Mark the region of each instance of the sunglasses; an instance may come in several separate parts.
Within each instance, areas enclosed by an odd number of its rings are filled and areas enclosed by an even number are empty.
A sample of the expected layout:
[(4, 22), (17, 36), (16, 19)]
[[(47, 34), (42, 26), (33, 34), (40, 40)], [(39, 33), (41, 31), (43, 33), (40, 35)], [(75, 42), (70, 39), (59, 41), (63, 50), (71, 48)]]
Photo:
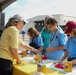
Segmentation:
[[(23, 24), (24, 25), (27, 23), (23, 21), (22, 20)], [(15, 21), (17, 23), (20, 21)]]
[(25, 26), (26, 22), (22, 21)]

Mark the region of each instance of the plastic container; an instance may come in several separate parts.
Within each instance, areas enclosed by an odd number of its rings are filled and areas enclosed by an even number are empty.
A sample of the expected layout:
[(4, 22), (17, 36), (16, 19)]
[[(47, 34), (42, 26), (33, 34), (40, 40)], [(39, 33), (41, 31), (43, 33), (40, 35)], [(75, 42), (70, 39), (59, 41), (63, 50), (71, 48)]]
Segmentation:
[(30, 59), (27, 57), (25, 57), (24, 60), (24, 64), (26, 65), (30, 63)]
[(72, 72), (72, 62), (64, 62), (64, 71), (67, 72)]
[(26, 55), (26, 51), (24, 49), (22, 52), (22, 56), (20, 57), (25, 57)]
[(38, 62), (37, 68), (37, 72), (41, 72), (45, 74), (46, 74), (46, 65), (43, 64), (42, 61), (39, 63)]
[(34, 57), (35, 63), (38, 64), (41, 60), (41, 56), (39, 55), (38, 55)]
[(42, 65), (42, 67), (41, 72), (45, 74), (46, 74), (46, 65)]

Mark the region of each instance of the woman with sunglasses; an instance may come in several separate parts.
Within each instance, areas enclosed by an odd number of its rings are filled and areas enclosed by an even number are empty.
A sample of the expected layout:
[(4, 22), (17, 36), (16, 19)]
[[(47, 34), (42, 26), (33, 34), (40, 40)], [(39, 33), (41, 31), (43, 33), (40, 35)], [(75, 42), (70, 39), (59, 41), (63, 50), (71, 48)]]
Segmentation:
[(22, 42), (19, 37), (19, 31), (17, 30), (22, 30), (23, 27), (26, 22), (22, 19), (22, 17), (18, 15), (14, 15), (14, 16), (10, 18), (5, 27), (1, 37), (0, 44), (0, 75), (12, 75), (12, 71), (13, 61), (15, 59), (18, 65), (19, 63), (20, 65), (21, 61), (18, 56), (18, 46), (20, 46), (24, 48), (29, 50), (33, 50), (34, 52), (38, 52), (38, 50), (37, 50), (32, 47), (22, 43)]

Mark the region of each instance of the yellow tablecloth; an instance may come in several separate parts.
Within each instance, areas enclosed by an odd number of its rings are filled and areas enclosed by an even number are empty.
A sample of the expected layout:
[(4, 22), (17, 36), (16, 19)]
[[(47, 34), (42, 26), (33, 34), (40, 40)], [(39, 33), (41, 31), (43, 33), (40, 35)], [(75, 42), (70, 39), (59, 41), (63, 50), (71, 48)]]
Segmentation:
[[(33, 75), (34, 72), (37, 72), (37, 65), (32, 63), (30, 63), (26, 65), (25, 65), (23, 61), (20, 65), (19, 63), (19, 65), (14, 63), (13, 70), (13, 75)], [(57, 71), (49, 69), (48, 67), (47, 69), (47, 75), (65, 75), (67, 74), (63, 74)]]

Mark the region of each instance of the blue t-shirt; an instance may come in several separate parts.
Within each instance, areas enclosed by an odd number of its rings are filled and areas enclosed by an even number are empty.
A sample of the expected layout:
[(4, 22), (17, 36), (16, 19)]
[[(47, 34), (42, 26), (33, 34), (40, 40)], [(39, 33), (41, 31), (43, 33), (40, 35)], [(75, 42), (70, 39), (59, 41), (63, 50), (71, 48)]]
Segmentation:
[[(44, 45), (41, 35), (39, 35), (39, 36), (33, 39), (33, 42), (37, 44), (39, 46), (44, 46)], [(32, 41), (32, 39), (31, 39), (29, 45)]]
[[(55, 32), (51, 32), (51, 37), (49, 47), (50, 48), (58, 47), (66, 44), (66, 36), (62, 30), (58, 30)], [(59, 60), (63, 57), (64, 53), (64, 50), (56, 50), (52, 52), (47, 52), (47, 58), (54, 60)]]
[(68, 57), (72, 58), (76, 57), (76, 37), (69, 37), (69, 38), (65, 46), (65, 48), (68, 52)]
[[(41, 34), (44, 44), (44, 50), (46, 50), (48, 48), (50, 41), (51, 36), (50, 35), (51, 32), (48, 28), (46, 32), (45, 30), (45, 27), (44, 27), (41, 32)], [(58, 25), (58, 30), (59, 30), (63, 31), (61, 27), (59, 26)]]

